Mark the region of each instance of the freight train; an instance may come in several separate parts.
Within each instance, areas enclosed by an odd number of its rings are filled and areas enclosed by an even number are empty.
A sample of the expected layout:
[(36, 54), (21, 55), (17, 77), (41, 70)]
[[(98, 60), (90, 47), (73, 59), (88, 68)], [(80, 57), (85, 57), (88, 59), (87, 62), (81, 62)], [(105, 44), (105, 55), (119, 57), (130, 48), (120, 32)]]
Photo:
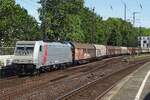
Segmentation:
[(94, 44), (89, 44), (70, 42), (62, 42), (64, 43), (58, 42), (53, 42), (33, 41), (18, 41), (16, 44), (14, 55), (13, 64), (17, 70), (18, 75), (27, 74), (32, 74), (35, 72), (48, 71), (46, 70), (58, 69), (65, 68), (63, 67), (74, 65), (76, 64), (80, 64), (89, 62), (93, 60), (100, 59), (105, 57), (109, 57), (122, 55), (146, 53), (150, 53), (150, 49), (148, 48), (139, 48), (125, 47), (109, 46)]

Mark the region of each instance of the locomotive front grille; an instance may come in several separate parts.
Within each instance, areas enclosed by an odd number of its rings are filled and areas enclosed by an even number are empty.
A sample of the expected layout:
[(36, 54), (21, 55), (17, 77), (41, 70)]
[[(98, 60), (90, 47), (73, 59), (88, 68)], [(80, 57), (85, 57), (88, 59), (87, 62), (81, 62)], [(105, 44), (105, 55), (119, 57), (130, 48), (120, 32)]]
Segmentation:
[(34, 62), (31, 60), (14, 60), (13, 63), (15, 63), (18, 64), (16, 63), (21, 64), (32, 64)]

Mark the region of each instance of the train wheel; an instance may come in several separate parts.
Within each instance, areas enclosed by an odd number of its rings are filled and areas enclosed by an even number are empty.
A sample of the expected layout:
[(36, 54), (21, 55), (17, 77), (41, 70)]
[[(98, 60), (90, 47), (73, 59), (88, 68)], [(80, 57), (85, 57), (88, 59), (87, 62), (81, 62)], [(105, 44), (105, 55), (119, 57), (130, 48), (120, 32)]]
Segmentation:
[(53, 69), (56, 70), (57, 70), (57, 66), (55, 65), (53, 65)]
[(47, 69), (48, 72), (52, 71), (51, 70), (51, 66), (48, 66)]
[(41, 68), (37, 69), (36, 68), (36, 73), (39, 77), (41, 73)]

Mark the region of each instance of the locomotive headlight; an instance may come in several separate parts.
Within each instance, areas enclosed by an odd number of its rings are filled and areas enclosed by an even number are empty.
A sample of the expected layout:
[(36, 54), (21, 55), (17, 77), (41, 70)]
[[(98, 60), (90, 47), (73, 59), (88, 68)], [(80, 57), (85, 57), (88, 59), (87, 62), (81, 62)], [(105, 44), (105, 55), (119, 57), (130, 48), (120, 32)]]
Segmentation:
[(13, 60), (13, 63), (18, 63), (20, 61), (18, 60)]
[(12, 63), (12, 59), (7, 59), (6, 61), (6, 65), (11, 65)]
[(29, 63), (32, 63), (32, 60), (28, 60)]
[(0, 66), (4, 66), (4, 62), (0, 61)]

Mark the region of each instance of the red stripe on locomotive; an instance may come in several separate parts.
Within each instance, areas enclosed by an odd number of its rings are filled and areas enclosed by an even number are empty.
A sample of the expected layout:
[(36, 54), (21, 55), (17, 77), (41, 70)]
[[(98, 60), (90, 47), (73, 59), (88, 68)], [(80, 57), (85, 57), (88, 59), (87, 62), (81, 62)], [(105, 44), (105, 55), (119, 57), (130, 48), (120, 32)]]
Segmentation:
[(43, 65), (46, 64), (48, 57), (48, 45), (44, 45), (44, 52), (43, 61)]

